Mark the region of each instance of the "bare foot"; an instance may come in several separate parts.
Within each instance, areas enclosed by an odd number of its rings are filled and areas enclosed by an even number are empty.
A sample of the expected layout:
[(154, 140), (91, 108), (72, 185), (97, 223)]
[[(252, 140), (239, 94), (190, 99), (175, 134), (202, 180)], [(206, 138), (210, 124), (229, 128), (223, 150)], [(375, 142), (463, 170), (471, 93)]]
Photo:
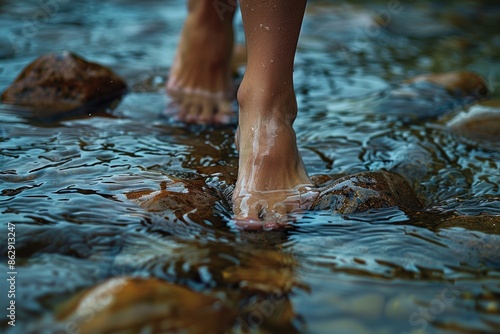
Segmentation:
[(293, 88), (285, 94), (281, 94), (269, 97), (267, 102), (253, 94), (249, 94), (242, 83), (238, 96), (240, 104), (240, 116), (236, 140), (237, 146), (240, 153), (238, 177), (233, 197), (233, 208), (237, 226), (247, 229), (271, 229), (280, 227), (288, 223), (287, 214), (308, 210), (311, 206), (318, 193), (308, 176), (297, 147), (295, 134), (292, 125), (297, 113), (297, 107)]
[(177, 117), (180, 121), (199, 124), (226, 124), (230, 122), (232, 93), (231, 68), (231, 62), (233, 42), (232, 13), (220, 18), (211, 1), (189, 1), (189, 13), (184, 25), (174, 62), (169, 77), (166, 88), (168, 93), (178, 105), (179, 109)]

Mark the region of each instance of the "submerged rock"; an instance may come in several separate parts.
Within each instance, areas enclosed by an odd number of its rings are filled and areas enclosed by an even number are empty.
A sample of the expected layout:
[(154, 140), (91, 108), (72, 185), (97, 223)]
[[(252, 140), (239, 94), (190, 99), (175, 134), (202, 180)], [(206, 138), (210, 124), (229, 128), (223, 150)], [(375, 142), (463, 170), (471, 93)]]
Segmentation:
[[(382, 171), (373, 171), (350, 175), (334, 180), (330, 177), (325, 175), (317, 175), (312, 177), (313, 182), (319, 187), (319, 193), (310, 210), (327, 210), (344, 214), (349, 213), (357, 213), (374, 209), (398, 206), (403, 209), (417, 210), (422, 208), (422, 204), (412, 188), (404, 177), (394, 172)], [(162, 183), (159, 190), (144, 190), (132, 192), (126, 194), (127, 199), (135, 202), (148, 211), (161, 214), (167, 221), (200, 222), (213, 219), (216, 214), (226, 214), (232, 212), (232, 187), (218, 188), (208, 185), (204, 179), (185, 180), (175, 179)], [(224, 212), (219, 212), (222, 207)]]
[(483, 214), (476, 216), (466, 216), (455, 213), (447, 213), (445, 214), (433, 212), (421, 211), (410, 213), (411, 224), (417, 226), (435, 230), (450, 228), (463, 228), (468, 230), (479, 231), (488, 234), (500, 235), (500, 216), (496, 216)]
[[(320, 191), (310, 210), (325, 210), (334, 213), (345, 214), (360, 213), (375, 209), (397, 207), (405, 212), (409, 219), (404, 223), (431, 229), (454, 227), (461, 227), (472, 230), (476, 230), (491, 234), (500, 234), (500, 217), (487, 215), (473, 216), (466, 216), (459, 213), (449, 213), (445, 214), (424, 210), (423, 204), (405, 177), (397, 173), (383, 170), (363, 172), (334, 179), (326, 175), (315, 175), (310, 177)], [(231, 207), (232, 187), (218, 188), (200, 177), (187, 180), (175, 179), (162, 183), (159, 190), (142, 190), (126, 194), (127, 199), (137, 203), (146, 210), (161, 215), (171, 226), (178, 226), (179, 222), (203, 224), (207, 221), (211, 221), (210, 228), (218, 228), (226, 226), (226, 222), (215, 219), (223, 206), (224, 214), (231, 215)], [(252, 251), (251, 255), (252, 261), (246, 261), (246, 266), (234, 265), (225, 265), (218, 270), (221, 281), (227, 284), (239, 284), (242, 291), (257, 293), (281, 292), (286, 293), (295, 287), (305, 288), (292, 275), (294, 264), (293, 258), (273, 251)], [(274, 245), (278, 240), (273, 238), (267, 240), (260, 234), (251, 233), (251, 242), (261, 244), (270, 243)], [(275, 234), (276, 239), (282, 237)]]
[(462, 110), (470, 106), (487, 98), (489, 93), (485, 80), (480, 76), (471, 72), (461, 71), (463, 72), (455, 72), (432, 74), (424, 74), (408, 80), (394, 90), (389, 91), (380, 104), (376, 106), (375, 110), (377, 113), (394, 116), (404, 121), (410, 122), (416, 119), (423, 120), (435, 118), (457, 110)]
[(141, 332), (168, 333), (181, 331), (191, 333), (222, 333), (227, 331), (235, 321), (236, 315), (232, 309), (224, 305), (216, 298), (192, 291), (184, 287), (172, 284), (156, 279), (122, 277), (110, 279), (81, 293), (61, 308), (57, 318), (67, 332), (72, 332), (77, 330), (81, 333), (137, 333)]
[(443, 87), (447, 90), (449, 94), (459, 97), (476, 96), (478, 101), (486, 98), (488, 94), (488, 89), (485, 81), (482, 77), (475, 73), (466, 71), (457, 71), (459, 72), (437, 73), (420, 75), (407, 81), (410, 83), (426, 82), (435, 84)]
[(124, 80), (108, 69), (98, 64), (89, 62), (70, 52), (63, 53), (43, 55), (27, 66), (11, 85), (4, 92), (0, 98), (3, 103), (27, 107), (37, 116), (52, 116), (74, 110), (100, 105), (114, 100), (122, 96), (127, 88)]
[(183, 180), (175, 178), (167, 182), (162, 182), (160, 186), (160, 190), (143, 190), (132, 192), (126, 194), (126, 198), (136, 203), (149, 212), (160, 213), (168, 220), (192, 220), (196, 222), (202, 222), (207, 219), (210, 220), (214, 215), (214, 209), (215, 203), (223, 198), (223, 195), (218, 195), (215, 190), (207, 186), (204, 179), (200, 178), (189, 180)]
[[(295, 273), (295, 269), (298, 264), (296, 259), (293, 255), (271, 249), (259, 250), (255, 249), (251, 254), (240, 254), (240, 263), (222, 269), (222, 278), (225, 283), (237, 284), (239, 289), (243, 292), (261, 293), (264, 294), (271, 293), (279, 295), (283, 295), (289, 293), (295, 288), (301, 288), (308, 291), (308, 287), (302, 284)], [(242, 256), (249, 256), (246, 259)]]
[(343, 214), (353, 213), (357, 213), (373, 209), (397, 206), (402, 209), (407, 209), (416, 210), (422, 208), (422, 203), (418, 198), (406, 179), (400, 175), (392, 172), (382, 171), (375, 171), (373, 172), (363, 172), (343, 177), (334, 181), (322, 189), (318, 197), (313, 204), (312, 209), (317, 210), (326, 210)]
[[(385, 171), (374, 171), (349, 175), (332, 181), (331, 177), (324, 175), (312, 176), (313, 182), (318, 186), (320, 191), (311, 208), (313, 210), (327, 210), (340, 213), (356, 213), (373, 209), (397, 206), (404, 209), (422, 209), (422, 204), (405, 178), (397, 173)], [(223, 207), (226, 213), (232, 211), (232, 188), (218, 189), (207, 184), (203, 178), (190, 180), (183, 180), (177, 179), (162, 183), (159, 190), (142, 190), (126, 194), (126, 198), (137, 203), (147, 211), (162, 214), (166, 220), (175, 222), (179, 220), (200, 222), (213, 219), (217, 202)]]
[(394, 34), (406, 36), (412, 38), (422, 39), (451, 36), (458, 31), (455, 28), (445, 22), (441, 22), (434, 17), (432, 9), (423, 7), (419, 8), (411, 7), (405, 8), (406, 6), (398, 1), (388, 2), (387, 10), (381, 10), (375, 13), (375, 18), (378, 24)]

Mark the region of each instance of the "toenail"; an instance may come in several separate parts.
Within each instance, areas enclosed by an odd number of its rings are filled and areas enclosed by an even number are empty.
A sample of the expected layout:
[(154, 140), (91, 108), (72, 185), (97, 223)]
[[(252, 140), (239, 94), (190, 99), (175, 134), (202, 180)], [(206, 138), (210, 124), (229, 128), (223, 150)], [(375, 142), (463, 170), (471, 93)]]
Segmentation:
[(218, 118), (218, 119), (221, 124), (226, 124), (230, 122), (230, 118), (229, 115), (223, 115)]
[(262, 221), (253, 219), (236, 219), (236, 223), (235, 221), (236, 226), (245, 230), (256, 230), (261, 229), (263, 228), (263, 224)]

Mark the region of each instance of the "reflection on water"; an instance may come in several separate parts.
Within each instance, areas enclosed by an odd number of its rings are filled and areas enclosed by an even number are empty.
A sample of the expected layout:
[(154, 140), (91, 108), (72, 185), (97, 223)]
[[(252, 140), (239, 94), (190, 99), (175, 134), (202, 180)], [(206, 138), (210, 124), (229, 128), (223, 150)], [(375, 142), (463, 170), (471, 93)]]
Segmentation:
[[(402, 81), (422, 72), (474, 69), (489, 80), (493, 101), (499, 97), (494, 85), (497, 75), (500, 8), (491, 2), (476, 4), (467, 2), (411, 5), (405, 2), (384, 28), (368, 32), (373, 14), (388, 9), (385, 1), (360, 5), (310, 1), (294, 72), (301, 112), (295, 126), (308, 172), (338, 177), (361, 171), (383, 169), (395, 170), (408, 177), (427, 207), (442, 214), (412, 215), (393, 208), (346, 216), (315, 211), (297, 217), (292, 229), (263, 233), (235, 232), (226, 209), (218, 203), (210, 220), (193, 221), (187, 215), (168, 220), (169, 213), (153, 213), (124, 198), (123, 193), (154, 191), (173, 178), (205, 180), (211, 186), (234, 184), (238, 159), (233, 143), (234, 129), (187, 128), (171, 122), (161, 113), (169, 101), (161, 91), (184, 15), (184, 1), (149, 1), (145, 2), (123, 1), (21, 2), (1, 1), (0, 89), (4, 90), (24, 65), (42, 53), (69, 49), (89, 59), (107, 65), (126, 78), (133, 89), (115, 109), (105, 114), (53, 121), (35, 120), (9, 106), (0, 105), (0, 185), (1, 221), (16, 223), (17, 287), (17, 327), (8, 329), (9, 333), (37, 332), (40, 328), (55, 331), (55, 311), (85, 289), (101, 285), (108, 279), (128, 276), (146, 279), (153, 277), (215, 298), (236, 315), (216, 331), (225, 331), (340, 333), (494, 332), (500, 327), (500, 239), (496, 220), (475, 219), (473, 224), (453, 215), (500, 215), (498, 162), (500, 158), (498, 142), (471, 138), (450, 131), (447, 123), (463, 110), (438, 89), (401, 86)], [(47, 19), (27, 27), (46, 4)], [(2, 274), (7, 272), (6, 244), (2, 236)], [(393, 93), (409, 90), (413, 98), (398, 100)], [(146, 318), (134, 319), (145, 327), (156, 320)], [(161, 311), (162, 302), (149, 306)], [(2, 296), (0, 308), (8, 307)], [(7, 290), (2, 278), (2, 295)]]

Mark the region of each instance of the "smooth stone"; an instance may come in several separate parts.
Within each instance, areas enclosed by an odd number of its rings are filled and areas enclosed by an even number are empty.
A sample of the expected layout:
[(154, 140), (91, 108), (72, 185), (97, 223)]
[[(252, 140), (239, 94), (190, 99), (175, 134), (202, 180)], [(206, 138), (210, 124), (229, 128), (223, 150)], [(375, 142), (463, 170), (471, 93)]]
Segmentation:
[(410, 295), (399, 295), (392, 298), (386, 302), (384, 309), (384, 314), (386, 318), (393, 319), (400, 319), (408, 317), (413, 312), (417, 309), (418, 305), (414, 304), (414, 297)]
[(380, 14), (376, 14), (375, 18), (378, 24), (394, 34), (406, 36), (411, 38), (424, 39), (450, 36), (457, 32), (456, 29), (446, 22), (441, 22), (432, 17), (433, 11), (432, 7), (428, 6), (427, 8), (423, 7), (419, 8), (407, 6), (402, 2), (388, 2), (393, 10), (397, 12), (397, 15), (392, 15), (386, 10), (380, 11)]
[[(312, 176), (313, 182), (318, 186), (319, 194), (311, 206), (311, 210), (327, 210), (342, 214), (363, 212), (372, 209), (398, 207), (402, 209), (417, 210), (422, 208), (422, 203), (406, 179), (397, 173), (386, 171), (373, 171), (350, 175), (334, 180), (325, 175)], [(213, 218), (215, 214), (231, 214), (232, 206), (232, 187), (218, 188), (208, 184), (202, 177), (184, 180), (177, 178), (173, 178), (161, 184), (159, 190), (141, 190), (127, 193), (126, 198), (138, 204), (147, 211), (162, 214), (165, 219), (173, 221), (181, 220), (186, 221), (202, 222)], [(221, 207), (224, 212), (219, 212)], [(217, 209), (216, 203), (220, 204)]]
[(422, 208), (422, 203), (418, 198), (414, 191), (405, 178), (398, 174), (386, 171), (374, 171), (372, 172), (363, 172), (343, 177), (333, 181), (322, 189), (318, 197), (314, 202), (312, 206), (312, 210), (326, 210), (343, 214), (364, 212), (373, 209), (391, 207), (398, 207), (402, 209), (409, 209), (416, 210)]
[(457, 110), (462, 110), (467, 108), (474, 104), (484, 100), (490, 95), (485, 80), (476, 73), (463, 71), (461, 72), (456, 72), (425, 74), (414, 77), (404, 82), (398, 87), (388, 92), (375, 109), (377, 113), (396, 117), (407, 122), (412, 122), (416, 119), (421, 120), (433, 119)]
[(304, 48), (321, 42), (315, 40), (315, 36), (321, 35), (322, 39), (328, 38), (332, 48), (336, 51), (343, 51), (352, 52), (348, 49), (359, 49), (359, 41), (369, 38), (362, 33), (369, 29), (378, 28), (378, 24), (375, 20), (373, 13), (365, 7), (345, 2), (345, 3), (321, 1), (322, 2), (312, 2), (306, 7), (307, 15), (309, 19), (304, 28), (304, 33), (301, 37)]
[(500, 99), (498, 98), (493, 99), (484, 101), (483, 101), (479, 104), (480, 106), (494, 108), (500, 109)]
[[(344, 214), (363, 212), (372, 209), (391, 207), (399, 207), (403, 209), (422, 209), (422, 204), (405, 178), (397, 173), (385, 171), (374, 171), (349, 175), (332, 181), (330, 177), (325, 175), (319, 175), (312, 177), (313, 182), (319, 186), (320, 193), (310, 209), (315, 210), (328, 210)], [(219, 202), (226, 212), (231, 212), (232, 204), (232, 188), (218, 189), (211, 186), (202, 178), (183, 180), (176, 177), (162, 183), (159, 190), (143, 190), (127, 193), (126, 198), (138, 204), (146, 210), (151, 212), (164, 214), (166, 219), (183, 220), (189, 220), (200, 222), (214, 217), (215, 204)]]
[[(500, 234), (500, 217), (489, 215), (467, 216), (450, 213), (445, 214), (422, 210), (423, 205), (406, 179), (397, 173), (385, 171), (373, 171), (350, 175), (334, 180), (328, 175), (315, 175), (310, 178), (318, 186), (320, 193), (310, 210), (325, 210), (343, 214), (358, 213), (380, 208), (399, 207), (408, 215), (410, 224), (431, 229), (459, 227), (491, 234)], [(126, 198), (140, 205), (146, 210), (160, 215), (175, 226), (178, 222), (204, 224), (205, 220), (214, 223), (210, 228), (225, 227), (226, 223), (213, 218), (222, 213), (231, 216), (231, 205), (232, 187), (215, 187), (201, 177), (184, 179), (175, 178), (161, 183), (160, 190), (141, 190), (127, 193)], [(286, 258), (280, 253), (267, 251), (262, 254), (254, 252), (252, 256), (256, 261), (249, 259), (247, 266), (224, 267), (220, 272), (224, 282), (241, 284), (241, 288), (252, 292), (288, 291), (295, 286), (301, 286), (296, 280), (287, 280), (287, 275), (291, 274), (291, 269), (282, 263), (293, 263), (293, 259)], [(251, 233), (245, 235), (249, 241), (263, 245), (275, 245), (284, 235)], [(268, 268), (280, 268), (267, 272)], [(255, 272), (262, 273), (255, 276)]]
[(479, 100), (485, 99), (488, 95), (489, 91), (485, 80), (479, 75), (473, 72), (463, 71), (456, 71), (458, 72), (439, 73), (425, 74), (417, 76), (407, 81), (407, 82), (411, 83), (426, 82), (435, 84), (444, 87), (451, 95), (459, 97), (475, 96)]
[(218, 197), (215, 191), (206, 186), (205, 180), (200, 178), (189, 180), (184, 180), (175, 178), (168, 182), (162, 182), (160, 186), (160, 190), (143, 190), (132, 192), (126, 194), (126, 198), (136, 203), (149, 212), (161, 213), (165, 213), (166, 217), (177, 219), (184, 219), (188, 218), (197, 222), (201, 222), (206, 219), (210, 219), (214, 214), (213, 209), (217, 200), (220, 200), (222, 193)]
[(41, 56), (26, 67), (16, 79), (2, 94), (1, 102), (29, 108), (37, 116), (53, 116), (67, 112), (99, 106), (120, 98), (125, 92), (127, 87), (125, 81), (108, 69), (98, 64), (89, 62), (69, 51), (57, 54), (49, 54)]
[(467, 111), (459, 114), (447, 123), (452, 131), (465, 136), (469, 138), (498, 142), (500, 141), (500, 108), (496, 107), (493, 107), (495, 102), (485, 103), (473, 107)]
[(409, 216), (411, 220), (411, 224), (417, 226), (435, 230), (460, 227), (469, 230), (482, 232), (488, 234), (500, 235), (500, 216), (488, 215), (467, 216), (450, 213), (443, 214), (439, 213), (420, 211), (415, 212), (411, 212)]
[(181, 330), (191, 333), (220, 333), (228, 331), (234, 322), (236, 315), (232, 309), (224, 305), (216, 298), (192, 291), (184, 287), (172, 284), (153, 278), (146, 279), (142, 278), (121, 277), (110, 279), (79, 294), (66, 304), (61, 306), (60, 310), (56, 316), (59, 324), (67, 330), (72, 329), (84, 333), (103, 333), (176, 332)]
[(228, 267), (222, 270), (222, 275), (224, 283), (237, 284), (241, 290), (253, 293), (262, 293), (283, 294), (291, 292), (292, 288), (298, 288), (309, 289), (301, 284), (295, 273), (295, 269), (298, 264), (296, 258), (289, 254), (270, 249), (260, 250), (256, 249), (247, 260), (240, 255), (241, 264)]
[(439, 42), (440, 43), (439, 47), (442, 48), (449, 49), (453, 50), (457, 52), (470, 52), (470, 51), (473, 47), (477, 46), (473, 40), (466, 38), (458, 36), (451, 36)]
[(300, 333), (296, 326), (297, 315), (291, 302), (288, 296), (278, 296), (272, 295), (254, 295), (248, 298), (252, 301), (249, 303), (244, 303), (240, 302), (242, 314), (237, 319), (237, 323), (240, 328), (235, 329), (234, 333), (285, 333), (296, 334)]

